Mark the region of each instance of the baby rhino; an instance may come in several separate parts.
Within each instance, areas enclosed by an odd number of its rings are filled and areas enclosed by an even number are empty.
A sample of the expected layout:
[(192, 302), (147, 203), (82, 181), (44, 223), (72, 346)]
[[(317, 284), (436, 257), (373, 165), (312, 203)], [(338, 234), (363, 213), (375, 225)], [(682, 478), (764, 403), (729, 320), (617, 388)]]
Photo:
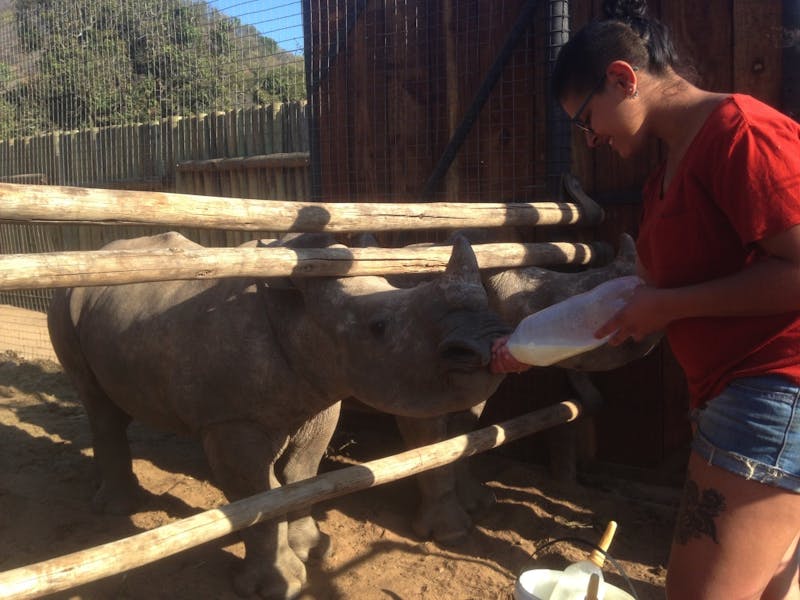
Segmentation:
[[(319, 278), (275, 280), (232, 279), (163, 282), (57, 290), (47, 317), (55, 353), (76, 386), (88, 414), (101, 481), (93, 501), (98, 510), (117, 513), (133, 511), (138, 488), (125, 431), (132, 418), (161, 429), (199, 437), (215, 477), (230, 501), (315, 475), (338, 418), (340, 400), (351, 395), (382, 411), (410, 417), (428, 417), (466, 409), (488, 399), (503, 377), (489, 372), (491, 342), (509, 331), (490, 310), (471, 247), (464, 238), (456, 240), (446, 272), (434, 280), (408, 290), (394, 287), (381, 277)], [(285, 599), (296, 595), (306, 580), (304, 561), (312, 554), (323, 553), (329, 543), (307, 513), (245, 529), (246, 556), (233, 581), (239, 594)], [(110, 243), (105, 249), (198, 248), (196, 244), (175, 233)], [(299, 236), (288, 245), (319, 244), (319, 236)]]

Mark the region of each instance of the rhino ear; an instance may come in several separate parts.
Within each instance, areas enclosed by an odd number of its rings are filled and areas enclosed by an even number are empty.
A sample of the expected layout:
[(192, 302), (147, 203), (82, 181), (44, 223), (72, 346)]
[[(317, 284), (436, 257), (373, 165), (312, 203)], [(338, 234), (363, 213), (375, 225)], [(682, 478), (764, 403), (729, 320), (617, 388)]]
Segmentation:
[(378, 241), (374, 234), (367, 232), (362, 232), (358, 233), (352, 234), (347, 237), (346, 246), (353, 248), (374, 248), (379, 247)]
[(445, 274), (469, 283), (481, 283), (477, 260), (470, 244), (464, 236), (459, 235), (453, 238), (453, 247), (450, 259), (446, 269)]

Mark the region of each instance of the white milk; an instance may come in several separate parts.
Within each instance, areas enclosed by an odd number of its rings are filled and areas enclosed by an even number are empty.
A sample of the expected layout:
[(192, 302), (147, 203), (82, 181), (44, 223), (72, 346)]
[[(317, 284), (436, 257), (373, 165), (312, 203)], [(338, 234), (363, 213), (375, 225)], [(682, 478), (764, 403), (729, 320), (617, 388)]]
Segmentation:
[[(551, 345), (538, 343), (532, 344), (513, 344), (509, 341), (508, 346), (509, 350), (514, 358), (520, 362), (531, 365), (548, 366), (575, 355), (575, 346), (571, 345)], [(602, 340), (598, 340), (598, 345), (602, 344)]]
[(636, 276), (628, 276), (609, 280), (586, 292), (579, 294), (532, 314), (522, 320), (510, 337), (507, 346), (513, 357), (523, 363), (538, 366), (548, 366), (600, 346), (609, 339), (611, 335), (599, 340), (593, 336), (594, 332), (624, 307), (633, 290), (644, 282)]

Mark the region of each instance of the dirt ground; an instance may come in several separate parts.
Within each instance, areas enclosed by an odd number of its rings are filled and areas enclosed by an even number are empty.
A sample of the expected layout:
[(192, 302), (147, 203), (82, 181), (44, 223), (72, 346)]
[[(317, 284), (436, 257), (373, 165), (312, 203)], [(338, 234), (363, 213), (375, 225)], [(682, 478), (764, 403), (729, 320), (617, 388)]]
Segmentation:
[[(309, 586), (301, 599), (403, 599), (509, 599), (518, 573), (531, 568), (559, 568), (586, 555), (582, 546), (560, 541), (533, 557), (534, 550), (547, 541), (568, 536), (596, 542), (609, 519), (618, 520), (619, 528), (611, 552), (628, 574), (641, 600), (662, 599), (666, 559), (680, 490), (602, 477), (602, 484), (569, 484), (552, 481), (545, 468), (516, 461), (495, 450), (473, 457), (475, 473), (496, 493), (498, 504), (479, 518), (469, 540), (456, 548), (416, 539), (409, 525), (418, 494), (413, 480), (407, 479), (319, 504), (312, 509), (323, 531), (333, 536), (334, 554), (321, 563), (309, 565)], [(58, 365), (48, 360), (25, 361), (11, 352), (0, 353), (0, 572), (135, 534), (225, 503), (224, 497), (211, 481), (198, 443), (133, 425), (130, 432), (135, 472), (149, 496), (141, 511), (131, 517), (97, 516), (89, 510), (93, 479), (88, 424), (74, 391)], [(231, 564), (243, 554), (243, 545), (232, 535), (147, 566), (57, 594), (52, 598), (113, 599), (233, 599), (228, 574)], [(381, 416), (365, 428), (362, 416), (356, 421), (343, 420), (322, 468), (329, 471), (354, 460), (370, 460), (402, 450), (399, 440)], [(624, 579), (607, 563), (605, 579), (622, 588)]]

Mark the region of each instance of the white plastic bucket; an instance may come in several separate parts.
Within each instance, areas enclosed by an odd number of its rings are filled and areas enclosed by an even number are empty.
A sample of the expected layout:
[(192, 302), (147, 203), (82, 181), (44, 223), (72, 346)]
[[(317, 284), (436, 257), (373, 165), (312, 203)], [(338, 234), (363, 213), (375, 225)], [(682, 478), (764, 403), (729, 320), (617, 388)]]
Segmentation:
[[(515, 600), (547, 600), (562, 571), (558, 570), (535, 569), (525, 571), (517, 578), (513, 596)], [(604, 600), (635, 600), (630, 594), (606, 582)]]

